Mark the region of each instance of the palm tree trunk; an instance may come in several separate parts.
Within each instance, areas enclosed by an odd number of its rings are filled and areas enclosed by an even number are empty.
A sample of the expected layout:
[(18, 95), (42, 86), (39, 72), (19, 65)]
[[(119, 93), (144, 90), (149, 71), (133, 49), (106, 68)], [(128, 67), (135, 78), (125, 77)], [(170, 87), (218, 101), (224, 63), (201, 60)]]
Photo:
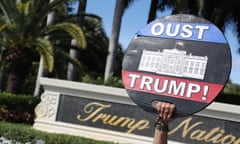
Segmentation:
[(19, 76), (15, 73), (9, 73), (8, 75), (6, 88), (6, 92), (17, 94), (19, 94), (21, 90), (21, 86), (22, 86), (24, 82), (20, 76)]
[(28, 62), (19, 60), (17, 62), (13, 62), (10, 66), (10, 68), (8, 72), (6, 88), (6, 91), (10, 93), (18, 94), (22, 92), (22, 88), (25, 81), (25, 79), (27, 75), (28, 74), (31, 67), (31, 61)]
[(4, 90), (6, 78), (5, 75), (5, 66), (3, 66), (5, 65), (1, 66), (0, 71), (0, 89), (1, 91)]
[[(40, 92), (40, 81), (39, 83), (40, 77), (43, 77), (44, 75), (44, 63), (42, 55), (40, 58), (39, 66), (38, 70), (37, 77), (35, 85), (34, 94), (32, 95), (37, 96), (38, 96)], [(48, 14), (47, 19), (46, 25), (49, 25), (53, 23), (55, 18), (54, 19), (55, 15), (54, 12), (52, 12)], [(47, 39), (49, 39), (49, 36), (44, 37)], [(50, 0), (50, 3), (54, 1), (55, 0)]]
[(114, 68), (115, 59), (118, 45), (119, 36), (121, 24), (122, 16), (124, 12), (124, 0), (116, 0), (116, 3), (115, 8), (113, 21), (112, 30), (111, 36), (109, 42), (108, 54), (106, 62), (104, 78), (104, 79), (105, 84), (108, 80), (110, 75), (113, 74)]
[(158, 0), (151, 0), (151, 3), (148, 17), (147, 23), (149, 23), (155, 19), (156, 18), (156, 14), (157, 8)]
[(184, 14), (188, 13), (188, 5), (189, 1), (187, 0), (177, 0), (176, 3), (176, 8), (173, 12), (173, 14), (183, 14), (186, 13)]
[(198, 15), (200, 16), (204, 16), (204, 9), (205, 5), (204, 0), (199, 0), (197, 1), (198, 7)]
[[(4, 90), (5, 80), (5, 65), (2, 64), (0, 68), (0, 89), (1, 91)], [(0, 62), (4, 61), (2, 60), (3, 54), (5, 47), (1, 47), (2, 51), (1, 49), (0, 56)]]
[[(83, 26), (84, 21), (84, 17), (83, 13), (84, 14), (86, 10), (86, 4), (87, 4), (86, 0), (79, 0), (78, 14), (79, 14), (78, 18), (76, 23), (81, 27)], [(79, 79), (77, 75), (77, 70), (72, 63), (69, 63), (68, 66), (67, 75), (67, 79), (73, 81)], [(73, 59), (78, 59), (79, 54), (78, 50), (74, 49), (70, 49), (69, 53), (70, 57), (75, 58)], [(71, 43), (72, 46), (76, 47), (76, 41), (74, 40), (72, 40)]]

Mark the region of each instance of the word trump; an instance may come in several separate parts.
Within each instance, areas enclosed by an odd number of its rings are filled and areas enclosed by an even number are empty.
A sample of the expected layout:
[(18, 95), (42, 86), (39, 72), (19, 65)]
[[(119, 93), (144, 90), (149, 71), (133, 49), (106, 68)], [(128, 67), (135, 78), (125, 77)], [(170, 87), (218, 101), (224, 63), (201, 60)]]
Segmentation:
[(119, 127), (127, 129), (127, 133), (131, 133), (135, 131), (140, 130), (148, 129), (150, 126), (150, 124), (148, 120), (144, 119), (137, 120), (134, 118), (123, 116), (121, 116), (114, 114), (103, 113), (103, 111), (107, 109), (111, 109), (112, 105), (110, 104), (104, 104), (96, 102), (90, 102), (92, 103), (88, 103), (84, 108), (84, 113), (88, 115), (87, 116), (83, 116), (80, 114), (77, 115), (77, 120), (84, 122), (90, 121), (93, 123), (101, 122), (102, 124), (111, 126), (115, 127)]
[[(130, 87), (133, 88), (135, 87), (137, 82), (139, 81), (140, 82), (139, 87), (139, 89), (149, 91), (153, 91), (157, 93), (162, 94), (167, 93), (168, 95), (179, 96), (183, 97), (185, 93), (185, 97), (187, 98), (191, 98), (193, 94), (200, 93), (201, 89), (201, 86), (198, 84), (182, 82), (177, 83), (177, 81), (175, 80), (163, 80), (162, 84), (161, 83), (161, 79), (159, 78), (153, 79), (152, 77), (148, 76), (142, 76), (134, 74), (129, 74), (130, 80), (131, 78)], [(204, 86), (205, 90), (206, 88), (205, 95), (206, 95), (208, 91), (208, 86)], [(202, 97), (203, 100), (206, 100), (206, 97)], [(160, 86), (161, 84), (161, 87), (158, 86)]]
[[(221, 86), (221, 85), (207, 83), (177, 78), (162, 76), (146, 74), (123, 71), (124, 78), (127, 78), (124, 81), (125, 88), (131, 90), (140, 91), (153, 94), (168, 96), (179, 98), (183, 99), (196, 101), (206, 103), (208, 103), (213, 100), (213, 99), (212, 95), (216, 93), (215, 89)], [(212, 87), (213, 89), (212, 91), (211, 89)]]

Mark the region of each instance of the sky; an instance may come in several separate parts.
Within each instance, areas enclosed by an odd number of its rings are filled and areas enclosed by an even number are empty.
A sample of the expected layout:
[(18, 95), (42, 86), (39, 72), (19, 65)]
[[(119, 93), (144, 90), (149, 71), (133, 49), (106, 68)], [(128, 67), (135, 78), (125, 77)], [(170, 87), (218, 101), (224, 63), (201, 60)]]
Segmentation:
[[(131, 40), (136, 32), (144, 27), (146, 24), (147, 19), (150, 5), (150, 0), (138, 0), (140, 1), (135, 1), (125, 12), (123, 16), (120, 34), (119, 39), (119, 43), (121, 43), (123, 47), (123, 50), (126, 50)], [(87, 3), (87, 10), (86, 8), (87, 13), (91, 13), (96, 14), (101, 17), (102, 17), (103, 25), (107, 35), (110, 36), (111, 34), (113, 17), (115, 5), (115, 0), (100, 0), (102, 1), (94, 0), (88, 0)], [(236, 37), (232, 34), (231, 30), (233, 30), (233, 27), (227, 27), (227, 28), (225, 36), (230, 46), (231, 51), (232, 55), (232, 69), (230, 74), (230, 78), (234, 84), (235, 83), (240, 84), (240, 54), (237, 53), (240, 46), (238, 42)], [(157, 18), (164, 17), (162, 16), (170, 15), (170, 11), (166, 11), (168, 12), (158, 12)]]

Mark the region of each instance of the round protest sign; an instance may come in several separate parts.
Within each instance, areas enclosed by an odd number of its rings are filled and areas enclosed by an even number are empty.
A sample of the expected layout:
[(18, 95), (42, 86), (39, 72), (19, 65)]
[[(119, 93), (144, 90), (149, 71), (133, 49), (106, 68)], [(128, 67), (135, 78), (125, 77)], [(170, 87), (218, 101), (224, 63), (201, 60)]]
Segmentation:
[(231, 53), (227, 42), (221, 31), (213, 24), (202, 18), (191, 15), (180, 14), (165, 17), (155, 20), (138, 31), (129, 45), (124, 57), (122, 68), (122, 77), (125, 89), (131, 98), (138, 106), (151, 113), (157, 113), (154, 104), (158, 101), (163, 101), (176, 104), (176, 112), (175, 117), (179, 117), (193, 114), (201, 110), (211, 103), (214, 99), (222, 90), (228, 80), (231, 68)]

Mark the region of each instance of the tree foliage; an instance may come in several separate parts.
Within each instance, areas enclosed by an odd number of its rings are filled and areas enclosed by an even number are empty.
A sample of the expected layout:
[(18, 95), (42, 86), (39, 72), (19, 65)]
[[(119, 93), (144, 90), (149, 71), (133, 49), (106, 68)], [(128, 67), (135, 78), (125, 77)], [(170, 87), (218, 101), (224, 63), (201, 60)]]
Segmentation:
[(239, 42), (240, 40), (240, 15), (239, 11), (240, 5), (240, 1), (238, 0), (227, 0), (229, 1), (223, 0), (158, 0), (158, 2), (157, 6), (158, 10), (163, 11), (168, 9), (172, 9), (172, 13), (175, 14), (183, 13), (197, 15), (205, 18), (217, 25), (223, 32), (229, 23), (235, 26), (237, 31), (238, 32), (232, 32), (235, 33), (238, 37)]
[(83, 49), (86, 45), (86, 41), (83, 33), (81, 28), (74, 24), (70, 23), (56, 23), (46, 26), (46, 19), (49, 13), (56, 10), (69, 0), (55, 0), (50, 3), (48, 1), (30, 0), (22, 0), (15, 2), (16, 1), (0, 0), (0, 44), (2, 56), (1, 59), (1, 63), (8, 68), (8, 75), (7, 86), (6, 90), (10, 92), (19, 93), (25, 78), (28, 73), (30, 68), (33, 61), (38, 61), (41, 54), (44, 59), (44, 68), (51, 72), (53, 70), (54, 62), (54, 46), (53, 42), (45, 37), (51, 35), (55, 31), (60, 31), (68, 33), (72, 37), (77, 40), (77, 45)]

